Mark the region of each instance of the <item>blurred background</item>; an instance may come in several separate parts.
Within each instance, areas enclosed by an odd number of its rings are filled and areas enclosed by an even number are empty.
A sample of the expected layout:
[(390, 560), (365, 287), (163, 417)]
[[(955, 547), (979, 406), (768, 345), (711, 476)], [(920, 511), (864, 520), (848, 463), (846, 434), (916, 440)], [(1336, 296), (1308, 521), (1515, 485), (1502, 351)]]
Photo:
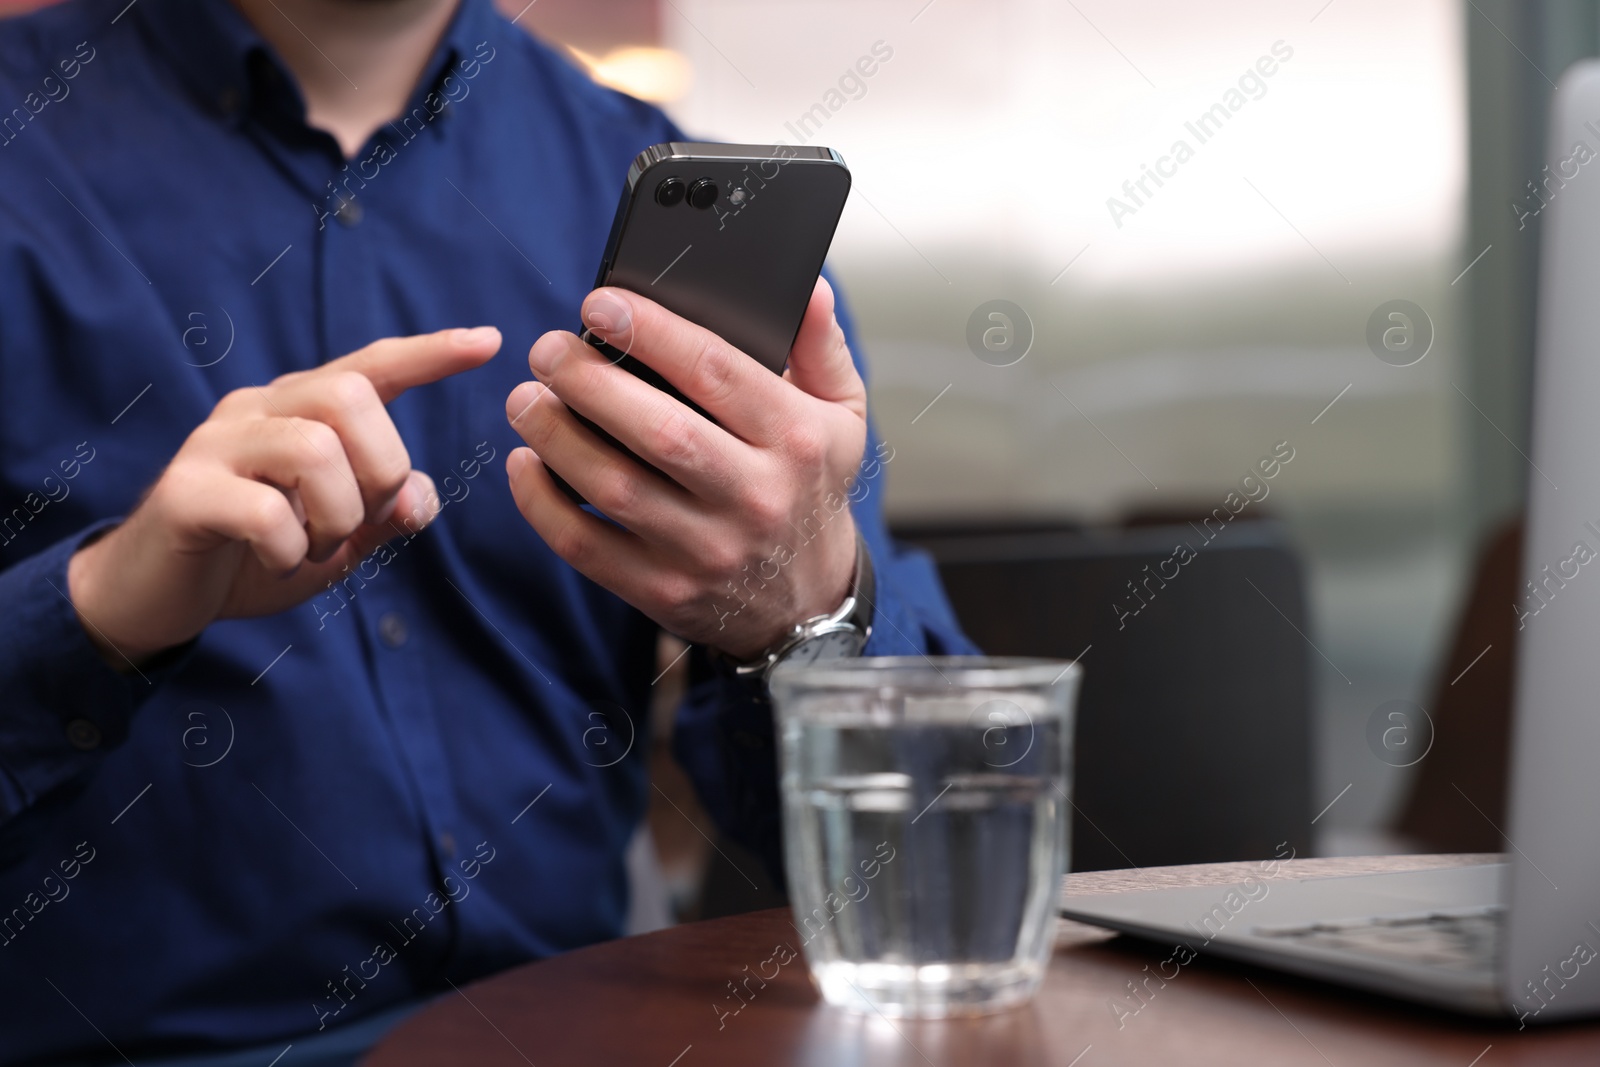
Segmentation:
[[(1481, 762), (1503, 759), (1502, 717), (1510, 670), (1512, 578), (1479, 567), (1518, 510), (1527, 476), (1527, 404), (1545, 107), (1562, 68), (1596, 49), (1594, 4), (1344, 0), (1111, 3), (1107, 0), (668, 1), (615, 4), (540, 2), (527, 14), (544, 33), (580, 48), (599, 77), (657, 100), (693, 135), (736, 141), (825, 143), (844, 154), (856, 181), (831, 257), (858, 319), (879, 430), (895, 448), (886, 506), (901, 528), (979, 524), (1101, 529), (1153, 517), (1207, 516), (1280, 441), (1295, 452), (1250, 516), (1275, 519), (1300, 569), (1304, 616), (1295, 618), (1308, 676), (1304, 702), (1277, 710), (1306, 719), (1304, 851), (1331, 853), (1472, 846), (1498, 850), (1502, 786)], [(975, 356), (967, 328), (974, 312), (995, 299), (1015, 304), (1033, 338), (1022, 359)], [(1409, 353), (1372, 347), (1368, 322), (1396, 299), (1422, 310)], [(1103, 600), (1053, 605), (1062, 614), (1116, 614)], [(1494, 706), (1451, 713), (1464, 690)], [(1136, 778), (1140, 751), (1107, 752)], [(1461, 804), (1445, 781), (1462, 783), (1481, 813)], [(1240, 732), (1271, 708), (1214, 727)], [(1428, 758), (1457, 757), (1424, 781)]]
[[(668, 108), (685, 128), (732, 140), (793, 140), (791, 125), (880, 39), (894, 54), (813, 138), (843, 152), (856, 180), (832, 259), (860, 320), (879, 430), (896, 449), (886, 504), (895, 520), (1022, 517), (1108, 522), (1148, 509), (1207, 514), (1278, 441), (1296, 451), (1260, 507), (1284, 520), (1305, 564), (1315, 655), (1312, 796), (1325, 803), (1349, 781), (1357, 784), (1318, 825), (1332, 831), (1374, 828), (1392, 814), (1404, 780), (1369, 754), (1362, 732), (1369, 712), (1387, 698), (1420, 698), (1460, 592), (1462, 560), (1474, 537), (1467, 444), (1475, 415), (1450, 388), (1464, 373), (1454, 278), (1476, 251), (1467, 245), (1467, 94), (1464, 5), (1444, 0), (1306, 2), (1144, 3), (1044, 0), (788, 3), (675, 0), (660, 17), (662, 43), (686, 57), (695, 79)], [(1418, 365), (1398, 369), (1373, 358), (1363, 334), (1372, 309), (1397, 297), (1426, 307), (1439, 331), (1432, 352)], [(973, 309), (997, 297), (1021, 307), (1033, 325), (1033, 347), (1013, 366), (990, 366), (970, 352), (965, 330)], [(1186, 129), (1250, 72), (1261, 87), (1204, 143)], [(1181, 139), (1195, 151), (1162, 186), (1124, 192)], [(1269, 78), (1254, 68), (1276, 45), (1281, 59)], [(1058, 606), (1112, 617), (1109, 603)]]
[[(1264, 785), (1256, 809), (1281, 802), (1298, 813), (1283, 832), (1301, 852), (1341, 853), (1457, 847), (1498, 849), (1515, 556), (1514, 522), (1527, 478), (1527, 405), (1545, 108), (1561, 69), (1594, 49), (1600, 20), (1592, 3), (1341, 0), (1112, 3), (1108, 0), (640, 0), (612, 3), (541, 0), (524, 16), (540, 33), (569, 45), (599, 79), (658, 102), (692, 135), (730, 141), (827, 144), (844, 154), (856, 182), (830, 259), (858, 319), (879, 431), (895, 448), (886, 501), (891, 520), (909, 535), (1002, 528), (1097, 532), (1209, 515), (1280, 442), (1295, 456), (1239, 517), (1273, 521), (1263, 543), (1288, 552), (1299, 571), (1270, 596), (1304, 661), (1249, 696), (1275, 704), (1230, 714), (1226, 698), (1206, 705), (1216, 733), (1243, 734), (1278, 716), (1304, 720)], [(1170, 672), (1167, 719), (1187, 714), (1184, 684), (1219, 685), (1217, 672), (1173, 666), (1157, 644), (1133, 653), (1150, 673)], [(978, 356), (968, 323), (996, 299), (1014, 306), (998, 324), (1032, 343)], [(1171, 620), (1169, 631), (1262, 606), (1241, 583)], [(1221, 833), (1209, 848), (1153, 850), (1151, 863), (1260, 854)], [(1105, 596), (1039, 606), (1039, 612), (1118, 618)], [(1136, 781), (1144, 754), (1136, 747), (1097, 754)], [(1080, 806), (1089, 804), (1085, 745), (1080, 730)], [(1410, 322), (1379, 313), (1394, 300), (1411, 303)], [(1240, 671), (1276, 669), (1240, 649)], [(975, 610), (947, 566), (957, 607)], [(970, 629), (1001, 632), (962, 611)], [(1272, 821), (1245, 808), (1228, 817)]]
[[(1280, 441), (1295, 454), (1243, 518), (1272, 518), (1301, 569), (1306, 695), (1280, 713), (1306, 718), (1305, 806), (1316, 821), (1299, 850), (1329, 853), (1428, 847), (1400, 825), (1422, 764), (1373, 747), (1369, 722), (1413, 730), (1411, 757), (1431, 743), (1438, 695), (1481, 552), (1522, 497), (1536, 216), (1517, 221), (1544, 158), (1539, 136), (1551, 83), (1570, 59), (1591, 52), (1597, 21), (1591, 4), (1344, 0), (1111, 3), (1107, 0), (631, 0), (539, 0), (522, 20), (572, 49), (599, 79), (659, 102), (686, 131), (713, 140), (826, 144), (844, 154), (856, 183), (830, 258), (859, 322), (879, 431), (895, 448), (886, 502), (903, 529), (984, 526), (1108, 529), (1154, 516), (1207, 516)], [(1022, 359), (976, 356), (967, 336), (972, 313), (995, 299), (1015, 305), (1032, 340)], [(1420, 307), (1418, 351), (1380, 358), (1368, 341), (1369, 318), (1396, 299)], [(1058, 612), (1116, 616), (1105, 599), (1055, 605)], [(1473, 669), (1510, 652), (1508, 638)], [(1136, 775), (1139, 752), (1119, 753)], [(1379, 709), (1413, 708), (1402, 721)]]

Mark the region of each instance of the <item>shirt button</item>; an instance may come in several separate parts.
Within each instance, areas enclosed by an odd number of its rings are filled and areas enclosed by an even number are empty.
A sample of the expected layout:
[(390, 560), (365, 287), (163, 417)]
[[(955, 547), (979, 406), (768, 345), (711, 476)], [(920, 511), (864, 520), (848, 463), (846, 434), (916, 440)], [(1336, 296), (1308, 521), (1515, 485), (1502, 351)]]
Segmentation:
[(238, 110), (240, 103), (240, 92), (235, 88), (230, 86), (220, 92), (217, 99), (217, 106), (223, 117), (232, 118)]
[(403, 618), (397, 612), (385, 612), (378, 621), (378, 632), (381, 640), (389, 648), (396, 649), (405, 644), (408, 638), (408, 630)]
[(453, 858), (456, 850), (456, 843), (452, 834), (448, 832), (442, 832), (439, 838), (439, 846), (447, 858)]
[(74, 748), (84, 751), (90, 751), (99, 747), (102, 741), (102, 732), (92, 721), (79, 718), (71, 721), (66, 728), (66, 732), (69, 742)]
[(352, 198), (341, 200), (340, 204), (333, 216), (346, 228), (352, 228), (359, 224), (362, 219), (364, 212), (358, 201)]

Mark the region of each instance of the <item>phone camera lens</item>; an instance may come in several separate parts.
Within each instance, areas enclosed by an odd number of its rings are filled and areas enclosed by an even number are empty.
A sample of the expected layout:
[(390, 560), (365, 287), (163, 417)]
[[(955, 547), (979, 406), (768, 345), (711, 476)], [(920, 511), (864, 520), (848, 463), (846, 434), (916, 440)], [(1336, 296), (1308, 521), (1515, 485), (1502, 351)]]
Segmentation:
[(701, 178), (690, 185), (687, 194), (688, 202), (694, 207), (700, 209), (707, 209), (717, 200), (719, 191), (717, 183), (709, 178)]
[(668, 177), (659, 184), (655, 194), (657, 202), (663, 206), (672, 207), (684, 199), (687, 187), (684, 181), (676, 177)]

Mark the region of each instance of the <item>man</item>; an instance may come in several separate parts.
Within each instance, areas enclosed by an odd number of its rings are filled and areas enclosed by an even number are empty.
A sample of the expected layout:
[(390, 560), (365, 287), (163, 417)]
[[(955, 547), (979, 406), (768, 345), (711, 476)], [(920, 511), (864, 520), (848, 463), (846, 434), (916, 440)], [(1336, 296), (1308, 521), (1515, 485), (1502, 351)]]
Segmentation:
[[(757, 666), (780, 655), (805, 620), (843, 611), (859, 591), (867, 654), (967, 652), (926, 561), (894, 550), (881, 519), (881, 473), (894, 448), (871, 434), (845, 316), (820, 282), (782, 378), (636, 294), (588, 290), (625, 168), (644, 146), (682, 137), (656, 109), (600, 88), (480, 0), (83, 0), (0, 25), (0, 792), (0, 1061), (214, 1049), (343, 1033), (480, 975), (619, 934), (628, 899), (623, 853), (646, 804), (643, 739), (659, 629), (693, 642), (690, 691), (674, 732), (678, 755), (722, 829), (773, 859), (778, 837), (772, 720)], [(580, 313), (591, 329), (628, 332), (632, 351), (712, 414), (715, 423), (598, 359), (570, 332)], [(581, 411), (675, 481), (666, 482), (580, 426)], [(553, 485), (556, 471), (616, 522), (574, 507)]]

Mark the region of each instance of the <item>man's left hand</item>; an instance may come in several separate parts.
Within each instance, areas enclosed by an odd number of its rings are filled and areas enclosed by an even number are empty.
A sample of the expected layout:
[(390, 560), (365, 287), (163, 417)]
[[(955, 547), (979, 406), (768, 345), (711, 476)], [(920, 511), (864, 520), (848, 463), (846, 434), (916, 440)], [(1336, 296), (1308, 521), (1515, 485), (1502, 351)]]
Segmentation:
[[(556, 554), (678, 636), (743, 659), (763, 652), (798, 622), (836, 610), (849, 593), (855, 558), (855, 527), (847, 504), (860, 473), (866, 435), (866, 393), (833, 310), (834, 296), (826, 280), (819, 279), (781, 378), (717, 336), (634, 293), (616, 288), (597, 289), (584, 301), (583, 320), (593, 333), (649, 365), (716, 421), (611, 363), (581, 338), (564, 330), (544, 334), (528, 353), (537, 381), (520, 384), (507, 399), (507, 417), (527, 444), (506, 458), (511, 490), (521, 513)], [(599, 438), (574, 417), (576, 410), (673, 480), (669, 481)], [(615, 524), (579, 508), (552, 481), (553, 470)]]

